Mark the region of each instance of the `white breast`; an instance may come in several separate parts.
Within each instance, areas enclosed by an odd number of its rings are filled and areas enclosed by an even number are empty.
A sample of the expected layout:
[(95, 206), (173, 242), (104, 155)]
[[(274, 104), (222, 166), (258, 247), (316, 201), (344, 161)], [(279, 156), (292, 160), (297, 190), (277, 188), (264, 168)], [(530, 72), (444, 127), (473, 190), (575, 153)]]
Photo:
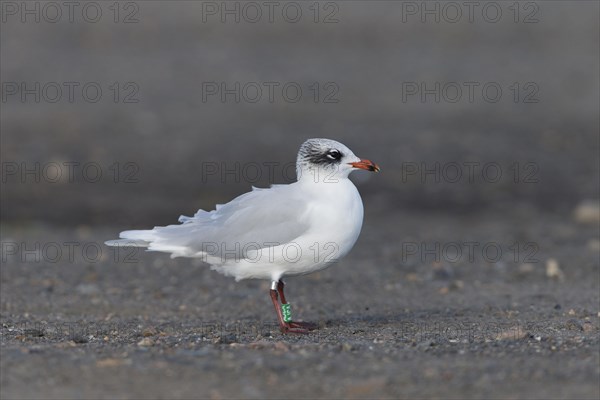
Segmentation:
[[(354, 184), (349, 179), (343, 179), (338, 182), (332, 183), (311, 184), (304, 188), (299, 182), (289, 186), (289, 190), (299, 191), (307, 203), (302, 215), (296, 216), (310, 227), (305, 232), (291, 240), (280, 245), (260, 249), (249, 253), (247, 258), (218, 265), (212, 265), (212, 268), (227, 275), (234, 276), (236, 280), (252, 278), (277, 280), (285, 276), (306, 274), (323, 269), (337, 262), (351, 250), (360, 234), (363, 218), (363, 207), (362, 200)], [(290, 220), (291, 225), (297, 224), (297, 220)]]
[(361, 231), (363, 219), (363, 207), (362, 200), (357, 189), (349, 179), (344, 179), (334, 184), (322, 184), (310, 193), (314, 196), (311, 202), (309, 209), (311, 228), (306, 234), (296, 240), (305, 255), (302, 261), (288, 265), (284, 275), (304, 274), (323, 269), (338, 261), (352, 249)]
[(350, 251), (359, 236), (362, 227), (363, 217), (363, 207), (362, 200), (357, 189), (350, 180), (346, 179), (331, 185), (323, 184), (320, 193), (319, 200), (315, 201), (312, 232), (320, 241), (337, 243), (340, 249), (340, 257), (342, 257)]

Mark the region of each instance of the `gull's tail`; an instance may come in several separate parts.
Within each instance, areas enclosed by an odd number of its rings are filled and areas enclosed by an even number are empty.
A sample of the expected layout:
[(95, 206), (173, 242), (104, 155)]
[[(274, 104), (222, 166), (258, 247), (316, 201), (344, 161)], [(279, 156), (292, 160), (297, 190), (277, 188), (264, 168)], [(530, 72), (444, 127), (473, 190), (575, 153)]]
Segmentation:
[(146, 248), (150, 251), (155, 251), (171, 253), (172, 258), (181, 256), (190, 257), (198, 257), (203, 255), (203, 249), (197, 250), (190, 247), (188, 242), (189, 238), (193, 236), (194, 231), (198, 230), (198, 227), (193, 224), (182, 224), (178, 225), (172, 225), (161, 227), (156, 227), (150, 230), (134, 230), (124, 231), (119, 234), (120, 239), (109, 240), (104, 243), (109, 246), (122, 247), (137, 247)]
[(155, 238), (155, 232), (151, 230), (130, 230), (128, 231), (124, 231), (119, 234), (120, 239), (109, 240), (104, 243), (109, 246), (124, 247), (148, 247)]

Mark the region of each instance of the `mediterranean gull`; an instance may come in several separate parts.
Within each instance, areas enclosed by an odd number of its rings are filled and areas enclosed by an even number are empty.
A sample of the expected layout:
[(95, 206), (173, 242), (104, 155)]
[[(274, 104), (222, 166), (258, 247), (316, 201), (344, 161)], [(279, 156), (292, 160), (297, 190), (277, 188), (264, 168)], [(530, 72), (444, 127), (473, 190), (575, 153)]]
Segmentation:
[(283, 277), (307, 274), (324, 269), (337, 261), (351, 250), (359, 235), (363, 220), (363, 204), (357, 189), (347, 176), (356, 169), (379, 172), (379, 167), (371, 161), (359, 158), (346, 146), (336, 141), (327, 139), (310, 139), (301, 144), (296, 163), (297, 181), (290, 184), (273, 185), (265, 189), (255, 188), (225, 204), (219, 205), (212, 211), (199, 210), (193, 217), (180, 216), (180, 224), (154, 228), (150, 230), (133, 230), (121, 232), (120, 239), (107, 241), (108, 246), (144, 247), (149, 250), (171, 253), (171, 257), (183, 257), (200, 258), (215, 270), (238, 280), (254, 278), (271, 280), (270, 295), (278, 317), (280, 328), (283, 333), (305, 333), (316, 328), (315, 324), (291, 320), (291, 307), (284, 295)]

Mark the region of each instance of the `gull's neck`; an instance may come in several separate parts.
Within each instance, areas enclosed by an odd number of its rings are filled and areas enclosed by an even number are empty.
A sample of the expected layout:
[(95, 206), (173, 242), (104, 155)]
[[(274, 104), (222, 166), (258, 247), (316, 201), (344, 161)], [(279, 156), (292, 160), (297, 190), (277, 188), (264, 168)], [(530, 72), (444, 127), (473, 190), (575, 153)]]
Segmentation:
[(297, 170), (297, 179), (298, 183), (305, 185), (318, 184), (334, 184), (342, 182), (349, 181), (348, 176), (350, 171), (347, 172), (329, 168), (305, 167)]

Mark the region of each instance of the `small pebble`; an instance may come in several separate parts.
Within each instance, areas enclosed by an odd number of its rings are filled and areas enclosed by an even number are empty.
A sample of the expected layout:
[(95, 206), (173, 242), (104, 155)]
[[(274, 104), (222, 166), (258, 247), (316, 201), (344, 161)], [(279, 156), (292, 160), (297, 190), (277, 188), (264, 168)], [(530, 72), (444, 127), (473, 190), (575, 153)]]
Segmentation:
[(157, 334), (159, 332), (154, 328), (148, 328), (144, 330), (143, 329), (142, 335), (145, 337), (153, 336)]
[(575, 220), (579, 223), (586, 224), (598, 224), (600, 221), (600, 202), (596, 200), (585, 200), (578, 205), (575, 210), (574, 213)]
[(555, 259), (551, 258), (546, 261), (546, 276), (549, 278), (561, 280), (564, 279), (564, 275), (561, 269), (560, 268), (558, 261)]
[(218, 339), (218, 344), (230, 344), (238, 342), (238, 338), (237, 337), (235, 334), (227, 334), (220, 336)]
[(596, 327), (590, 322), (592, 321), (584, 321), (583, 327), (583, 331), (586, 332), (592, 332), (596, 330)]
[(565, 325), (566, 329), (573, 331), (584, 331), (584, 327), (582, 323), (579, 320), (575, 319), (570, 319), (566, 321)]
[(431, 348), (435, 346), (435, 341), (431, 340), (426, 340), (422, 342), (421, 342), (416, 345), (416, 348), (420, 350), (427, 351)]
[(450, 289), (455, 290), (460, 290), (464, 288), (464, 282), (460, 280), (454, 280), (449, 286)]
[(75, 343), (80, 344), (88, 343), (88, 339), (85, 336), (81, 335), (73, 335), (75, 336), (71, 337), (71, 341)]
[(154, 345), (154, 341), (149, 337), (145, 337), (136, 344), (139, 346), (146, 347)]
[(524, 264), (519, 265), (518, 270), (518, 274), (523, 275), (528, 275), (535, 271), (535, 266), (532, 264), (528, 263), (524, 263)]

